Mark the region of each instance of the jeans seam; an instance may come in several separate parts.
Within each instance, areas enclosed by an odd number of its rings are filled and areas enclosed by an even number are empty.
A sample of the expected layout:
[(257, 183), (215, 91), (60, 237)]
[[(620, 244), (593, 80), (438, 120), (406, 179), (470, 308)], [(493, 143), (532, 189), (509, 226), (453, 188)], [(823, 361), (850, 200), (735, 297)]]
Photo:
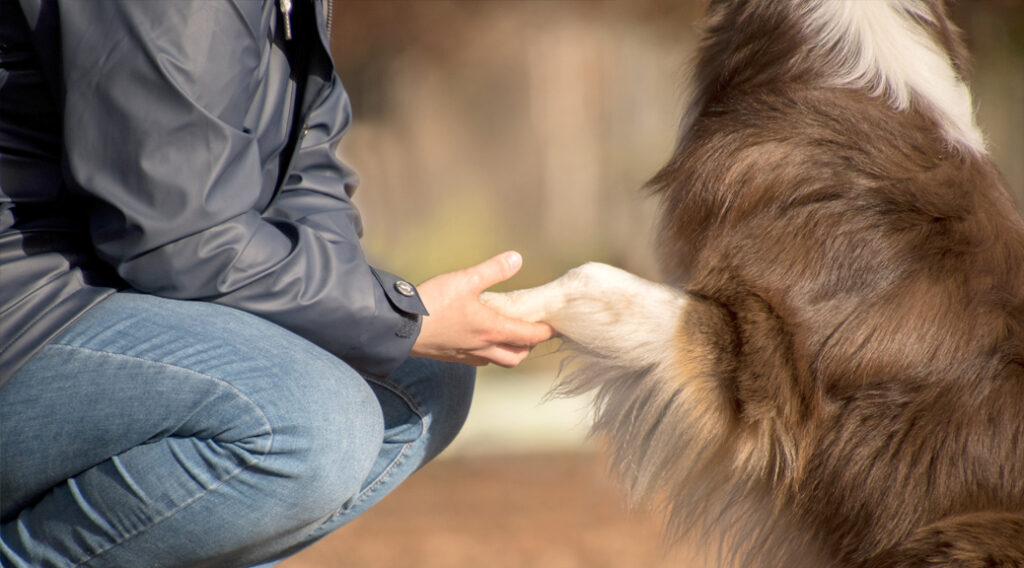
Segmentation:
[(97, 354), (115, 358), (131, 360), (160, 366), (181, 371), (208, 379), (228, 388), (258, 411), (263, 422), (263, 426), (270, 435), (270, 441), (266, 450), (261, 453), (260, 458), (246, 465), (251, 465), (259, 462), (270, 453), (273, 446), (274, 433), (269, 420), (261, 407), (247, 395), (229, 382), (204, 372), (167, 362), (131, 355), (53, 341), (48, 347), (61, 348)]
[(403, 464), (411, 446), (422, 438), (427, 431), (427, 418), (420, 408), (414, 397), (409, 392), (393, 382), (376, 378), (366, 377), (367, 381), (389, 389), (402, 399), (419, 418), (421, 431), (415, 440), (405, 443), (398, 455), (380, 475), (366, 488), (355, 497), (348, 506), (337, 512), (332, 518), (344, 513), (353, 508), (365, 498), (373, 494), (378, 488), (389, 480), (391, 475), (399, 466)]
[(415, 442), (410, 442), (403, 445), (402, 449), (399, 454), (385, 470), (376, 478), (372, 484), (358, 494), (349, 506), (338, 512), (335, 516), (346, 512), (360, 503), (363, 499), (372, 495), (381, 486), (389, 480), (391, 475), (397, 468), (403, 464), (410, 447)]
[(372, 377), (364, 377), (367, 381), (388, 389), (399, 395), (402, 400), (408, 404), (415, 414), (422, 420), (425, 416), (418, 403), (415, 399), (409, 392), (399, 385), (385, 379), (380, 379)]
[(260, 463), (272, 452), (274, 441), (274, 431), (264, 411), (251, 398), (227, 381), (199, 371), (171, 363), (130, 355), (63, 343), (53, 342), (48, 347), (69, 349), (103, 355), (109, 357), (127, 359), (166, 367), (178, 370), (211, 380), (230, 389), (243, 399), (251, 404), (258, 412), (263, 421), (263, 427), (269, 435), (270, 439), (265, 450), (260, 454), (258, 458), (240, 467), (218, 483), (196, 495), (146, 526), (127, 535), (101, 550), (74, 564), (73, 567), (79, 567), (124, 544), (143, 533), (152, 529), (168, 519), (179, 513), (203, 497), (219, 489), (236, 477), (242, 472)]
[(154, 528), (182, 511), (203, 497), (219, 489), (239, 475), (242, 472), (259, 462), (254, 462), (247, 465), (240, 467), (230, 475), (214, 486), (200, 493), (145, 527), (138, 530), (130, 534), (107, 547), (73, 565), (73, 568), (85, 565), (110, 551), (127, 543), (134, 538), (149, 530)]

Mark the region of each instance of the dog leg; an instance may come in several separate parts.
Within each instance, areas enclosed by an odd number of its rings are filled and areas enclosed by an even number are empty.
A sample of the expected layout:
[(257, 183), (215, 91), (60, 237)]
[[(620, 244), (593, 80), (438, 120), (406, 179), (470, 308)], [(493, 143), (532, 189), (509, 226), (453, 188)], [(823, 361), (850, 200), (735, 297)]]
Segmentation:
[(619, 269), (599, 263), (588, 263), (576, 268), (557, 279), (539, 287), (505, 293), (482, 294), (481, 301), (507, 316), (548, 323), (564, 336), (577, 364), (559, 380), (554, 393), (571, 397), (596, 390), (593, 432), (610, 439), (614, 461), (636, 500), (650, 498), (671, 483), (663, 474), (675, 468), (677, 460), (696, 455), (711, 456), (701, 448), (707, 444), (715, 445), (724, 432), (727, 408), (712, 372), (708, 372), (712, 358), (706, 355), (704, 338), (688, 329), (684, 319), (691, 317), (690, 308), (703, 309), (700, 302), (690, 299), (683, 290), (651, 282)]
[(511, 317), (548, 323), (564, 335), (577, 363), (556, 387), (555, 393), (568, 396), (595, 392), (593, 433), (606, 440), (615, 472), (626, 485), (634, 503), (663, 501), (667, 506), (669, 538), (706, 538), (714, 533), (722, 546), (735, 554), (735, 566), (759, 565), (798, 568), (828, 566), (805, 531), (796, 531), (787, 516), (773, 509), (768, 489), (756, 481), (768, 467), (769, 452), (759, 451), (759, 430), (741, 426), (728, 383), (738, 342), (730, 317), (717, 304), (672, 287), (651, 282), (610, 266), (589, 262), (553, 281), (535, 288), (504, 293), (484, 293), (480, 301)]
[(617, 365), (635, 368), (645, 367), (664, 360), (666, 351), (672, 348), (671, 344), (687, 301), (685, 291), (655, 283), (605, 264), (588, 263), (571, 270), (560, 278), (539, 287), (505, 293), (485, 293), (480, 297), (483, 303), (508, 316), (529, 321), (545, 321), (587, 354), (604, 359), (614, 360)]

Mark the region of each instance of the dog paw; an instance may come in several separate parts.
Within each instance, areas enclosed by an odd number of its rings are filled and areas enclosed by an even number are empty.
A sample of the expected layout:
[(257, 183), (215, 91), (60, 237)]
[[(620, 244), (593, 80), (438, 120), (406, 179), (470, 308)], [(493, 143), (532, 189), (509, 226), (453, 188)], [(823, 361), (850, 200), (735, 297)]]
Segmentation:
[(480, 301), (503, 315), (531, 322), (542, 321), (567, 328), (559, 331), (569, 331), (572, 327), (612, 323), (622, 308), (617, 306), (623, 297), (628, 297), (633, 294), (639, 295), (651, 285), (645, 281), (625, 271), (601, 263), (587, 263), (571, 270), (559, 278), (538, 287), (503, 293), (484, 292), (480, 297)]
[(535, 289), (529, 289), (503, 293), (491, 292), (485, 292), (480, 295), (479, 300), (484, 305), (507, 317), (532, 322), (544, 321), (545, 317), (544, 303)]

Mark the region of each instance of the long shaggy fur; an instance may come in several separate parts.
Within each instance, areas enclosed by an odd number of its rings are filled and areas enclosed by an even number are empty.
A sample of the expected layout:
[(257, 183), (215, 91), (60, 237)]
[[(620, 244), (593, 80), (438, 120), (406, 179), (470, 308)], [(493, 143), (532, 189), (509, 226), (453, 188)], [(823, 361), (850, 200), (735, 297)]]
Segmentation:
[(603, 265), (586, 265), (541, 288), (485, 297), (485, 301), (510, 315), (551, 322), (579, 352), (584, 362), (557, 387), (565, 395), (597, 390), (594, 431), (610, 440), (613, 463), (638, 499), (662, 500), (670, 511), (670, 532), (716, 545), (722, 565), (815, 567), (1024, 566), (1024, 224), (985, 149), (964, 81), (967, 57), (957, 32), (937, 0), (711, 2), (695, 72), (695, 89), (673, 158), (651, 181), (662, 202), (662, 259), (672, 287), (650, 283)]

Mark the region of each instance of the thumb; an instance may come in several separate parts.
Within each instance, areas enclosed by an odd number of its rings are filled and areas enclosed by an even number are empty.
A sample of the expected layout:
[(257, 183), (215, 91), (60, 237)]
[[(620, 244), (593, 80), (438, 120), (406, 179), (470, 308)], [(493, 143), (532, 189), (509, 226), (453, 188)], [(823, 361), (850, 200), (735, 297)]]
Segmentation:
[(498, 283), (510, 278), (518, 272), (522, 265), (522, 257), (517, 251), (507, 251), (470, 268), (466, 269), (470, 274), (476, 287), (476, 291), (480, 292)]

